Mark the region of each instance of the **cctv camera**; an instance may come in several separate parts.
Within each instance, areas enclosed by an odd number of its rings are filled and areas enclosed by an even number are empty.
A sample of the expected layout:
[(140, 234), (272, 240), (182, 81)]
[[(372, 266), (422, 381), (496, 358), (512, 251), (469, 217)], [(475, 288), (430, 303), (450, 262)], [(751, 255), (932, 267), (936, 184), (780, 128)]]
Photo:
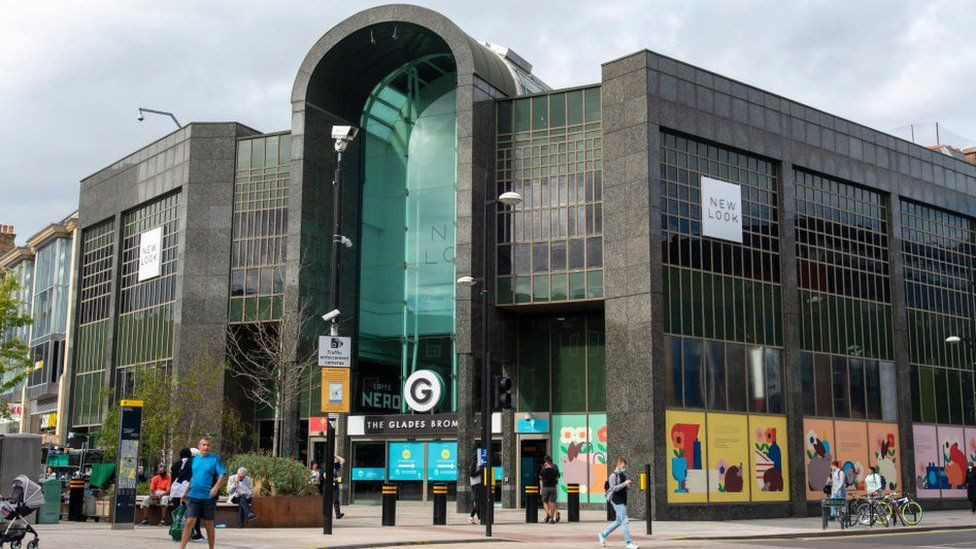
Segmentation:
[(359, 131), (357, 127), (349, 125), (334, 125), (332, 129), (332, 139), (341, 139), (347, 141), (351, 141), (355, 139)]
[(142, 112), (140, 112), (137, 117), (137, 120), (141, 122), (142, 121), (144, 120), (144, 116)]
[(347, 237), (343, 235), (334, 235), (334, 242), (340, 243), (347, 248), (353, 248), (353, 242)]
[(340, 310), (335, 309), (323, 315), (322, 314), (322, 319), (327, 322), (333, 321), (335, 319), (340, 315)]

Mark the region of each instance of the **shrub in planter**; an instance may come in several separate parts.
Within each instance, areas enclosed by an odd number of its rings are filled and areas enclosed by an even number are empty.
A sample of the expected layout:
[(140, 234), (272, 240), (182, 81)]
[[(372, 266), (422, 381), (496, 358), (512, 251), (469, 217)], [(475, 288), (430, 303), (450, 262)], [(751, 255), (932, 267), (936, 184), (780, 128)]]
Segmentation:
[(270, 497), (289, 495), (310, 495), (316, 493), (316, 487), (309, 483), (309, 470), (305, 465), (294, 459), (283, 457), (276, 457), (265, 454), (248, 453), (235, 455), (228, 463), (228, 475), (234, 475), (239, 467), (245, 467), (254, 482), (254, 495)]

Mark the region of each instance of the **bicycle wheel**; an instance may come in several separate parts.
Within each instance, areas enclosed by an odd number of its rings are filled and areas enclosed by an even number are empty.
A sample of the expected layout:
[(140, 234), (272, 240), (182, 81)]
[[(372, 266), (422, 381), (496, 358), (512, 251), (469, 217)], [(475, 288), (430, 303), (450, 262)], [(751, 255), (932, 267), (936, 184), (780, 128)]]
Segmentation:
[(911, 526), (917, 525), (922, 521), (923, 511), (919, 503), (915, 501), (910, 501), (902, 506), (901, 515), (902, 520), (906, 525)]
[(876, 503), (875, 516), (875, 522), (880, 524), (883, 526), (888, 526), (893, 513), (892, 509), (889, 503), (884, 501), (880, 501)]

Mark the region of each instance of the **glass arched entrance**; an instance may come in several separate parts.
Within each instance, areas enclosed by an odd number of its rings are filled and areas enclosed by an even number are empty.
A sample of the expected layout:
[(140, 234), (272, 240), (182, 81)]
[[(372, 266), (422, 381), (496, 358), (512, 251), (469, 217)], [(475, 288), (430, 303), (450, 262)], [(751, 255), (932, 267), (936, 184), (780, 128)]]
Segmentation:
[(439, 54), (418, 58), (394, 70), (373, 89), (365, 104), (360, 124), (365, 134), (360, 236), (360, 283), (358, 309), (358, 375), (362, 400), (356, 404), (360, 412), (391, 413), (406, 411), (399, 395), (403, 380), (418, 368), (437, 371), (445, 382), (445, 398), (435, 413), (456, 410), (456, 357), (454, 347), (455, 302), (456, 168), (456, 67), (451, 55)]

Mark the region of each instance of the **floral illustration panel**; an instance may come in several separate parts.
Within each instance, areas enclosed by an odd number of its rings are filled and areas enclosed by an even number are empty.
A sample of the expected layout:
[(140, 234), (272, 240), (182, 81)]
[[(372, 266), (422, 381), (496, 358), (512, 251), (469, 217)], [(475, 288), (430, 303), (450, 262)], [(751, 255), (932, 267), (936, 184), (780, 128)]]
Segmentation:
[(900, 469), (901, 465), (899, 452), (898, 423), (868, 422), (868, 440), (870, 448), (869, 463), (877, 467), (883, 481), (885, 490), (899, 490), (903, 488), (900, 475)]
[(818, 501), (826, 496), (823, 490), (824, 486), (829, 482), (830, 468), (831, 463), (834, 459), (835, 448), (834, 423), (832, 419), (804, 419), (803, 423), (805, 436), (804, 445), (806, 500)]
[(753, 502), (764, 501), (789, 501), (789, 488), (787, 479), (789, 478), (788, 447), (786, 433), (786, 417), (780, 416), (749, 415), (749, 429), (753, 436), (750, 454), (750, 473), (752, 485), (751, 493)]
[(914, 448), (916, 472), (916, 490), (918, 498), (941, 498), (941, 486), (945, 481), (942, 464), (941, 451), (939, 446), (937, 430), (935, 426), (914, 424), (913, 429)]
[(835, 420), (836, 458), (845, 474), (846, 489), (848, 493), (854, 492), (859, 493), (864, 491), (864, 482), (869, 464), (869, 455), (867, 423), (862, 421)]
[(605, 414), (557, 414), (552, 416), (553, 443), (554, 451), (553, 458), (561, 473), (557, 494), (557, 501), (563, 502), (567, 500), (566, 484), (580, 484), (581, 502), (604, 503), (604, 484), (607, 478), (607, 435)]
[(666, 410), (667, 444), (667, 481), (668, 501), (674, 503), (703, 503), (707, 501), (707, 480), (704, 466), (706, 457), (705, 413), (673, 410)]
[(707, 421), (708, 498), (710, 502), (748, 502), (750, 498), (750, 489), (752, 485), (749, 481), (749, 434), (748, 415), (742, 414), (708, 413)]
[(942, 498), (966, 498), (966, 492), (965, 481), (967, 465), (965, 438), (964, 429), (960, 427), (937, 426), (939, 444), (941, 449), (944, 477), (942, 487)]

